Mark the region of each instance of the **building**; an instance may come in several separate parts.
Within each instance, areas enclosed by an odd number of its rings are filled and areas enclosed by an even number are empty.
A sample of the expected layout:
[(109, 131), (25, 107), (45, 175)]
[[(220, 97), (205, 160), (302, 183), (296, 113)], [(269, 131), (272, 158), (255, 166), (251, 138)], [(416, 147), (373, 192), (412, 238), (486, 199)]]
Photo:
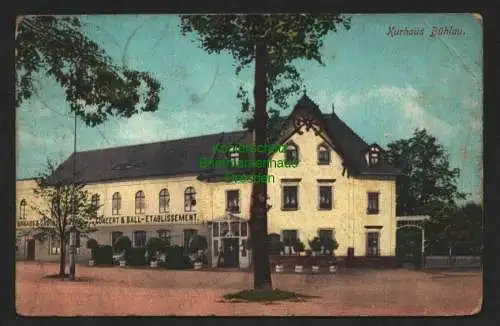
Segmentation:
[[(234, 131), (183, 139), (130, 146), (87, 151), (76, 153), (76, 167), (80, 180), (87, 184), (86, 189), (94, 195), (93, 200), (100, 205), (103, 218), (97, 223), (98, 231), (93, 235), (100, 244), (111, 244), (119, 235), (128, 235), (136, 246), (143, 246), (149, 237), (169, 238), (172, 244), (186, 245), (193, 234), (197, 233), (208, 237), (212, 266), (216, 265), (219, 251), (223, 252), (226, 266), (245, 267), (250, 265), (251, 249), (247, 247), (249, 233), (248, 225), (250, 198), (252, 184), (230, 181), (228, 174), (249, 174), (252, 170), (244, 164), (252, 161), (253, 153), (242, 149), (244, 145), (252, 146), (253, 134), (247, 131)], [(268, 233), (277, 233), (283, 238), (299, 238), (305, 244), (315, 236), (335, 236), (339, 244), (336, 255), (343, 256), (350, 254), (359, 257), (372, 256), (394, 258), (396, 249), (395, 178), (399, 172), (388, 164), (383, 151), (377, 144), (368, 145), (334, 113), (323, 114), (317, 105), (304, 94), (288, 117), (283, 118), (270, 127), (270, 144), (277, 145), (272, 155), (267, 179), (270, 209), (268, 213)], [(19, 253), (30, 259), (56, 259), (59, 249), (56, 241), (39, 242), (20, 231), (32, 228), (37, 218), (26, 203), (32, 200), (33, 180), (19, 180), (17, 186)], [(62, 175), (71, 176), (74, 158), (72, 154), (56, 171)], [(212, 162), (228, 158), (237, 168), (217, 165)], [(82, 246), (79, 254), (84, 257), (89, 252)]]

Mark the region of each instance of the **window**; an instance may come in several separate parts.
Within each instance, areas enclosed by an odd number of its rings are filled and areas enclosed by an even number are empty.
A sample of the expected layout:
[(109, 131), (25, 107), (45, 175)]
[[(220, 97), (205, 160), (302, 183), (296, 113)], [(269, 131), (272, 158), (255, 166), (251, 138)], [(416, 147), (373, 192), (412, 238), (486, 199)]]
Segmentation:
[(117, 239), (123, 235), (124, 234), (120, 231), (115, 231), (111, 232), (111, 245), (113, 246)]
[(318, 164), (321, 165), (328, 165), (330, 162), (330, 150), (324, 145), (320, 145), (318, 148)]
[(282, 236), (283, 240), (282, 240), (286, 247), (287, 246), (291, 246), (297, 242), (298, 238), (298, 232), (299, 231), (290, 229), (288, 230), (283, 230), (282, 232)]
[(368, 164), (371, 165), (375, 165), (379, 162), (380, 158), (380, 148), (378, 147), (379, 146), (375, 144), (371, 146), (370, 147), (367, 154)]
[(146, 244), (146, 231), (139, 230), (133, 232), (133, 243), (134, 247), (144, 247)]
[(298, 164), (298, 147), (294, 143), (290, 143), (286, 146), (285, 155), (285, 161), (290, 164)]
[(284, 186), (283, 189), (283, 210), (297, 210), (298, 208), (298, 187), (296, 186)]
[(218, 237), (219, 235), (219, 224), (218, 222), (214, 222), (212, 226), (212, 233), (213, 237)]
[(233, 236), (239, 237), (240, 235), (240, 223), (238, 222), (231, 222), (230, 225), (232, 237)]
[(379, 193), (377, 192), (368, 192), (368, 201), (367, 214), (378, 214), (379, 212)]
[(169, 208), (169, 200), (170, 202), (169, 194), (168, 190), (164, 188), (164, 189), (161, 190), (159, 194), (159, 213), (164, 213), (168, 212)]
[(184, 199), (184, 206), (185, 212), (191, 212), (195, 211), (196, 207), (196, 193), (194, 188), (192, 187), (187, 187), (184, 194), (185, 198)]
[(192, 237), (197, 234), (197, 230), (193, 229), (185, 229), (183, 230), (184, 240), (184, 249), (187, 250), (188, 250), (190, 243)]
[(81, 245), (81, 233), (78, 231), (74, 232), (76, 233), (75, 238), (75, 245), (78, 249)]
[(49, 255), (56, 255), (60, 254), (60, 242), (59, 237), (55, 236), (57, 235), (51, 235), (53, 236), (49, 236)]
[(97, 209), (99, 206), (100, 198), (99, 194), (94, 194), (93, 196), (92, 194), (91, 200), (91, 204), (94, 209)]
[(367, 237), (367, 244), (366, 255), (369, 256), (379, 256), (380, 254), (379, 241), (379, 232), (368, 232), (366, 233)]
[(138, 191), (135, 196), (135, 213), (138, 214), (144, 214), (145, 212), (145, 196), (143, 191)]
[(20, 214), (19, 218), (24, 220), (25, 218), (26, 220), (26, 209), (27, 203), (25, 199), (22, 199), (20, 203)]
[(241, 235), (242, 237), (246, 237), (248, 234), (247, 227), (248, 229), (247, 222), (241, 222)]
[(157, 233), (158, 238), (162, 240), (165, 244), (170, 245), (171, 241), (171, 232), (170, 230), (162, 229), (160, 230), (158, 230)]
[(217, 256), (219, 252), (219, 242), (216, 238), (216, 240), (213, 240), (213, 256)]
[(320, 186), (319, 189), (319, 209), (322, 210), (331, 210), (332, 208), (332, 203), (333, 199), (332, 192), (332, 187), (330, 186)]
[(239, 155), (238, 146), (235, 145), (230, 148), (228, 152), (229, 156), (230, 164), (231, 167), (238, 167), (239, 161)]
[(242, 239), (241, 242), (242, 251), (241, 254), (242, 257), (246, 257), (247, 255), (248, 240), (246, 239)]
[(232, 213), (240, 213), (239, 191), (240, 190), (228, 190), (226, 193), (226, 211)]
[(334, 230), (332, 229), (319, 229), (318, 232), (318, 236), (320, 240), (321, 243), (323, 243), (327, 240), (329, 240), (333, 239), (334, 235)]
[(120, 211), (121, 207), (121, 196), (119, 192), (117, 192), (113, 194), (112, 199), (112, 214), (114, 215), (118, 215)]

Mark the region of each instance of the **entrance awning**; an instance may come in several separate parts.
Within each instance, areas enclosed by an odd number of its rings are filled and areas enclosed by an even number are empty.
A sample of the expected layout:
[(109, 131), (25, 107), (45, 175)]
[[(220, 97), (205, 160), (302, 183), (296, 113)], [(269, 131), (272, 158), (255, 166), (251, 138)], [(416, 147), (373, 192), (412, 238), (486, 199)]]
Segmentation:
[(219, 217), (209, 222), (230, 222), (228, 221), (235, 222), (248, 222), (248, 219), (243, 218), (237, 215), (231, 213), (227, 213), (224, 215)]

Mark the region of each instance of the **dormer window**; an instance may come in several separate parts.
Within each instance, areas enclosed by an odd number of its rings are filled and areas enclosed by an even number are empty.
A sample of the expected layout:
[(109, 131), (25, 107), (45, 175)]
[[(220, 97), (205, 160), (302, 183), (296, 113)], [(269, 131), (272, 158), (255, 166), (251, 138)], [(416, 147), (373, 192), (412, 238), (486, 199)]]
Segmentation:
[(237, 167), (239, 163), (239, 153), (238, 146), (234, 145), (229, 149), (228, 153), (231, 167)]
[(318, 157), (318, 165), (326, 165), (330, 164), (330, 151), (326, 145), (322, 144), (318, 147), (317, 153)]
[(381, 151), (379, 146), (375, 144), (373, 145), (371, 145), (367, 153), (366, 154), (367, 164), (371, 166), (379, 163), (381, 155)]
[(297, 165), (298, 163), (298, 149), (297, 145), (293, 143), (290, 143), (286, 145), (285, 157), (285, 161), (289, 164), (292, 164)]

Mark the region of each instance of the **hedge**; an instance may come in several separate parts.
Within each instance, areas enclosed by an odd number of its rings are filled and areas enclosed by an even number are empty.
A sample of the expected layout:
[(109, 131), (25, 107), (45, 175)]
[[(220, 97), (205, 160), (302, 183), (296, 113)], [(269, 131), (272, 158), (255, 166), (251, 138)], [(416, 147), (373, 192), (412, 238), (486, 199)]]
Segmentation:
[(96, 265), (112, 265), (113, 263), (113, 250), (111, 246), (107, 245), (98, 245), (94, 250), (94, 260)]

